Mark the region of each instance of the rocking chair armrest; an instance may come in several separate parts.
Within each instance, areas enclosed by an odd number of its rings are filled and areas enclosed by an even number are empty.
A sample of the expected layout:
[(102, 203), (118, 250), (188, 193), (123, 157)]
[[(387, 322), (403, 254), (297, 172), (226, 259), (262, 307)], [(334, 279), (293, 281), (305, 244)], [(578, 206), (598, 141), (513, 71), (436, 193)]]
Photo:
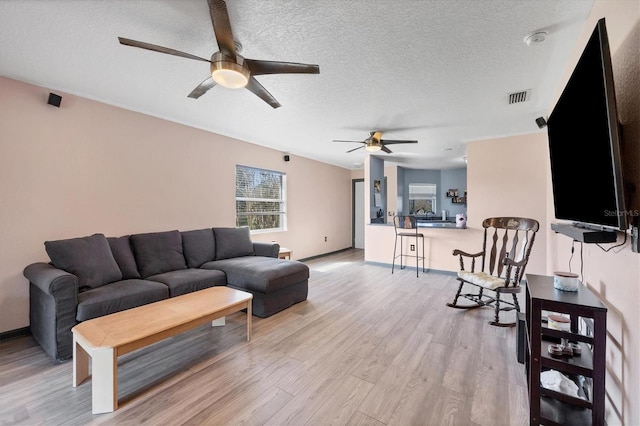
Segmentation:
[(508, 258), (504, 258), (502, 263), (506, 266), (516, 267), (520, 267), (525, 265), (527, 263), (527, 259), (523, 259), (517, 262), (512, 259)]
[(485, 253), (483, 252), (479, 252), (474, 254), (470, 254), (460, 250), (456, 249), (454, 249), (452, 253), (452, 255), (456, 256), (460, 255), (461, 256), (473, 258), (482, 256)]

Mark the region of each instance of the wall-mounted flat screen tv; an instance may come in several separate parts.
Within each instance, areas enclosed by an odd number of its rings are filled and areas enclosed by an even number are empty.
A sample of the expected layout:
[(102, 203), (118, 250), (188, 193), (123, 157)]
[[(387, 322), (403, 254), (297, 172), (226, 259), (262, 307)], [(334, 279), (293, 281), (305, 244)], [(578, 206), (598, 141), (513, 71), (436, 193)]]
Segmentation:
[(593, 228), (626, 230), (628, 226), (625, 207), (620, 148), (620, 133), (614, 88), (613, 73), (604, 17), (597, 24), (571, 76), (547, 121), (547, 125), (551, 164), (553, 194), (556, 219), (575, 221), (577, 225)]

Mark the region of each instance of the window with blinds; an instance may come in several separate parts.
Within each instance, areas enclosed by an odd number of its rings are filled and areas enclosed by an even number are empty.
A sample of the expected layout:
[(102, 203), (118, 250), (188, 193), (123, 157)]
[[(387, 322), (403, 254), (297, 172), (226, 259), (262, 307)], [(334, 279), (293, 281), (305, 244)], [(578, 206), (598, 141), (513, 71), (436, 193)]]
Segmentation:
[(426, 215), (430, 213), (435, 213), (436, 209), (437, 189), (437, 185), (428, 183), (409, 183), (409, 206), (410, 214), (421, 215)]
[(237, 165), (236, 170), (236, 226), (247, 226), (252, 230), (286, 230), (286, 190), (285, 185), (287, 176), (283, 173)]

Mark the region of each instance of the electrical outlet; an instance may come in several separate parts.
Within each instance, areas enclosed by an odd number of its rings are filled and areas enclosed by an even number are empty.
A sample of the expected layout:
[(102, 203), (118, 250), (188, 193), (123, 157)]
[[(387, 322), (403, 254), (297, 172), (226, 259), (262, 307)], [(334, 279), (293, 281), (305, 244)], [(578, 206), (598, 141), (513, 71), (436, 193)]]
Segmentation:
[(415, 251), (415, 245), (413, 244), (410, 245), (410, 250), (413, 251)]
[(638, 226), (632, 226), (631, 229), (631, 243), (632, 251), (635, 253), (640, 253), (639, 229)]
[(324, 239), (325, 242), (327, 242), (327, 236), (325, 236)]

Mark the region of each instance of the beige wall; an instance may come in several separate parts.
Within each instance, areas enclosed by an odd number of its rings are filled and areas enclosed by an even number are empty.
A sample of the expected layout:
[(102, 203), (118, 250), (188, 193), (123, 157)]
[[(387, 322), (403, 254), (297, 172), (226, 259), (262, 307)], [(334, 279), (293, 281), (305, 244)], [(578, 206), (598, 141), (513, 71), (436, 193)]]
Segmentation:
[[(464, 230), (427, 228), (420, 230), (425, 236), (426, 267), (434, 270), (457, 271), (459, 267), (458, 259), (451, 254), (455, 248), (467, 251), (480, 251), (482, 242), (482, 220), (494, 216), (517, 216), (530, 217), (538, 220), (543, 231), (538, 233), (527, 271), (542, 274), (546, 273), (546, 258), (545, 254), (546, 238), (546, 171), (548, 167), (544, 149), (546, 138), (543, 132), (534, 134), (470, 142), (467, 147), (468, 164), (467, 169), (467, 187), (469, 195), (468, 214), (468, 228)], [(365, 231), (365, 259), (370, 262), (392, 264), (395, 235), (393, 226), (368, 225)]]
[[(624, 246), (606, 253), (593, 244), (585, 244), (583, 248), (584, 269), (583, 282), (593, 290), (608, 307), (607, 326), (607, 370), (606, 383), (607, 403), (606, 408), (608, 425), (640, 425), (640, 255), (631, 251), (629, 241)], [(636, 0), (596, 1), (576, 47), (574, 56), (568, 64), (565, 78), (558, 90), (558, 97), (599, 18), (605, 17), (612, 56), (619, 118), (624, 127), (622, 150), (625, 179), (634, 183), (637, 189), (631, 206), (627, 206), (629, 211), (636, 215), (640, 208), (640, 58), (640, 5)], [(571, 239), (548, 231), (548, 258), (547, 271), (549, 275), (555, 270), (564, 270), (568, 268), (571, 251)], [(549, 222), (555, 222), (549, 172), (547, 217)], [(581, 246), (577, 243), (572, 264), (574, 272), (580, 268), (579, 251)]]
[(479, 230), (484, 218), (499, 216), (512, 216), (533, 218), (539, 222), (541, 232), (538, 231), (526, 272), (543, 274), (546, 270), (546, 230), (548, 226), (546, 220), (547, 187), (548, 153), (545, 149), (547, 141), (544, 131), (531, 134), (470, 142), (467, 146), (467, 178), (469, 195), (467, 224), (470, 228)]
[(23, 268), (34, 261), (48, 261), (43, 241), (88, 235), (99, 232), (110, 236), (175, 229), (186, 230), (206, 227), (235, 225), (235, 165), (239, 164), (281, 171), (287, 174), (288, 231), (254, 235), (254, 240), (275, 241), (293, 250), (294, 258), (302, 258), (351, 247), (351, 171), (291, 155), (291, 162), (284, 162), (280, 152), (86, 99), (64, 94), (60, 109), (45, 104), (49, 90), (0, 77), (0, 230), (0, 332), (28, 326), (28, 282), (22, 276)]

